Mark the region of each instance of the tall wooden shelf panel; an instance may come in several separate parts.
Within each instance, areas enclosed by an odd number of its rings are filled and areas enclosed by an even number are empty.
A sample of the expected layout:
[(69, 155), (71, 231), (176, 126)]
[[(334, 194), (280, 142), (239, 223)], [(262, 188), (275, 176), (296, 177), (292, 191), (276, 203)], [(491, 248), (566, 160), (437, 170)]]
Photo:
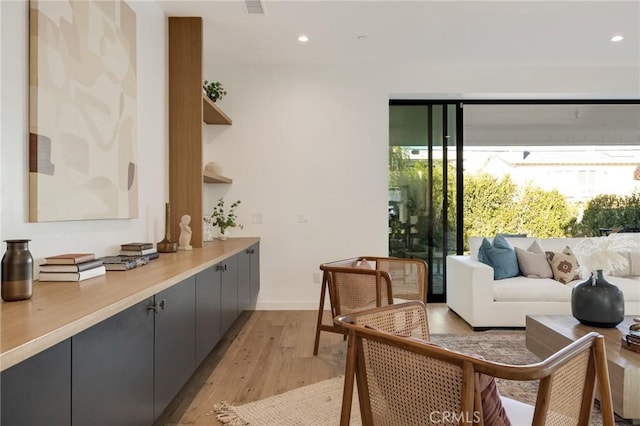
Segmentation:
[(169, 196), (171, 220), (170, 230), (173, 241), (178, 241), (180, 216), (187, 214), (192, 218), (190, 225), (192, 230), (191, 246), (200, 248), (203, 244), (203, 229), (201, 217), (203, 213), (202, 190), (203, 177), (202, 172), (203, 157), (202, 136), (203, 111), (202, 104), (202, 52), (203, 48), (202, 17), (169, 17), (169, 72), (168, 76), (169, 82)]
[(170, 230), (173, 241), (178, 241), (179, 233), (179, 222), (182, 215), (189, 214), (192, 219), (190, 224), (192, 231), (191, 246), (198, 248), (203, 247), (203, 224), (201, 219), (203, 215), (203, 183), (232, 183), (231, 179), (221, 176), (207, 175), (203, 170), (202, 123), (231, 125), (232, 120), (203, 93), (203, 30), (202, 17), (169, 17), (169, 143), (169, 197), (171, 221)]

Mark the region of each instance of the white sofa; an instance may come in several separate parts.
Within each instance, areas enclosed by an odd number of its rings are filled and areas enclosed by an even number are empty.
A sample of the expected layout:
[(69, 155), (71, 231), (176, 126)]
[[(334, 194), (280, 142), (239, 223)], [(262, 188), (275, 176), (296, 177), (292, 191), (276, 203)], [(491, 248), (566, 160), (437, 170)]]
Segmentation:
[[(447, 270), (447, 306), (475, 329), (481, 329), (495, 327), (524, 327), (526, 315), (571, 314), (571, 290), (580, 280), (572, 281), (566, 285), (549, 278), (529, 278), (524, 276), (495, 280), (493, 268), (479, 261), (477, 257), (482, 238), (473, 236), (469, 241), (470, 255), (466, 256), (449, 255), (446, 260)], [(618, 286), (623, 291), (625, 302), (625, 315), (640, 315), (640, 255), (636, 252), (640, 246), (640, 234), (627, 234), (634, 242), (632, 260), (629, 265), (629, 271), (634, 275), (622, 276), (605, 275), (608, 281)], [(538, 240), (534, 238), (506, 238), (511, 245), (527, 250), (536, 240), (544, 251), (560, 252), (567, 246), (573, 248), (581, 238), (555, 238)]]

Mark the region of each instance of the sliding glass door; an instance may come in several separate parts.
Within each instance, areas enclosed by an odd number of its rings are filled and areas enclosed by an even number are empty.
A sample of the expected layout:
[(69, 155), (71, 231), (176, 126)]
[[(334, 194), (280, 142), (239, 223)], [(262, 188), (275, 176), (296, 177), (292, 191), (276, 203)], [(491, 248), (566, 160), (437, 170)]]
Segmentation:
[(424, 259), (429, 265), (428, 302), (446, 301), (446, 255), (468, 253), (467, 238), (473, 236), (493, 236), (497, 233), (521, 234), (541, 238), (583, 235), (593, 236), (606, 235), (610, 232), (640, 232), (640, 105), (636, 100), (545, 101), (533, 100), (511, 101), (465, 100), (463, 119), (462, 101), (389, 101), (389, 253), (393, 256)]
[(424, 259), (429, 266), (429, 284), (427, 298), (428, 302), (444, 302), (446, 298), (446, 254), (456, 254), (459, 245), (458, 226), (460, 222), (456, 186), (462, 172), (458, 164), (460, 150), (461, 128), (459, 121), (461, 107), (460, 103), (392, 101), (390, 105), (389, 162), (389, 250), (390, 256)]

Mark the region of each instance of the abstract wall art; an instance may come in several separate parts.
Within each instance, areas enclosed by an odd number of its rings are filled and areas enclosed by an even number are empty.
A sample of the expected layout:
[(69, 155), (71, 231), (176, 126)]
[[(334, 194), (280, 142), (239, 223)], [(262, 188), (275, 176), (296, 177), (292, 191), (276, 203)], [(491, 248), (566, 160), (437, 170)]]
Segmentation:
[(136, 121), (137, 103), (136, 74), (136, 16), (125, 1), (62, 0), (30, 0), (30, 57), (29, 154), (29, 221), (34, 222), (134, 218), (138, 216), (137, 151), (136, 147), (137, 131)]

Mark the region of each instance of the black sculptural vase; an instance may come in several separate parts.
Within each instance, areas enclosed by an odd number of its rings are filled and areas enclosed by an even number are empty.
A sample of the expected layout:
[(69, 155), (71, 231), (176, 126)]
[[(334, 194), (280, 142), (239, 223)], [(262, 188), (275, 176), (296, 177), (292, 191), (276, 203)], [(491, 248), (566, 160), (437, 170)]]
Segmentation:
[(615, 327), (624, 320), (624, 297), (622, 291), (617, 287), (609, 282), (604, 278), (602, 270), (597, 270), (596, 274), (577, 284), (572, 291), (571, 304), (573, 316), (582, 323), (586, 325), (604, 328), (611, 328)]

